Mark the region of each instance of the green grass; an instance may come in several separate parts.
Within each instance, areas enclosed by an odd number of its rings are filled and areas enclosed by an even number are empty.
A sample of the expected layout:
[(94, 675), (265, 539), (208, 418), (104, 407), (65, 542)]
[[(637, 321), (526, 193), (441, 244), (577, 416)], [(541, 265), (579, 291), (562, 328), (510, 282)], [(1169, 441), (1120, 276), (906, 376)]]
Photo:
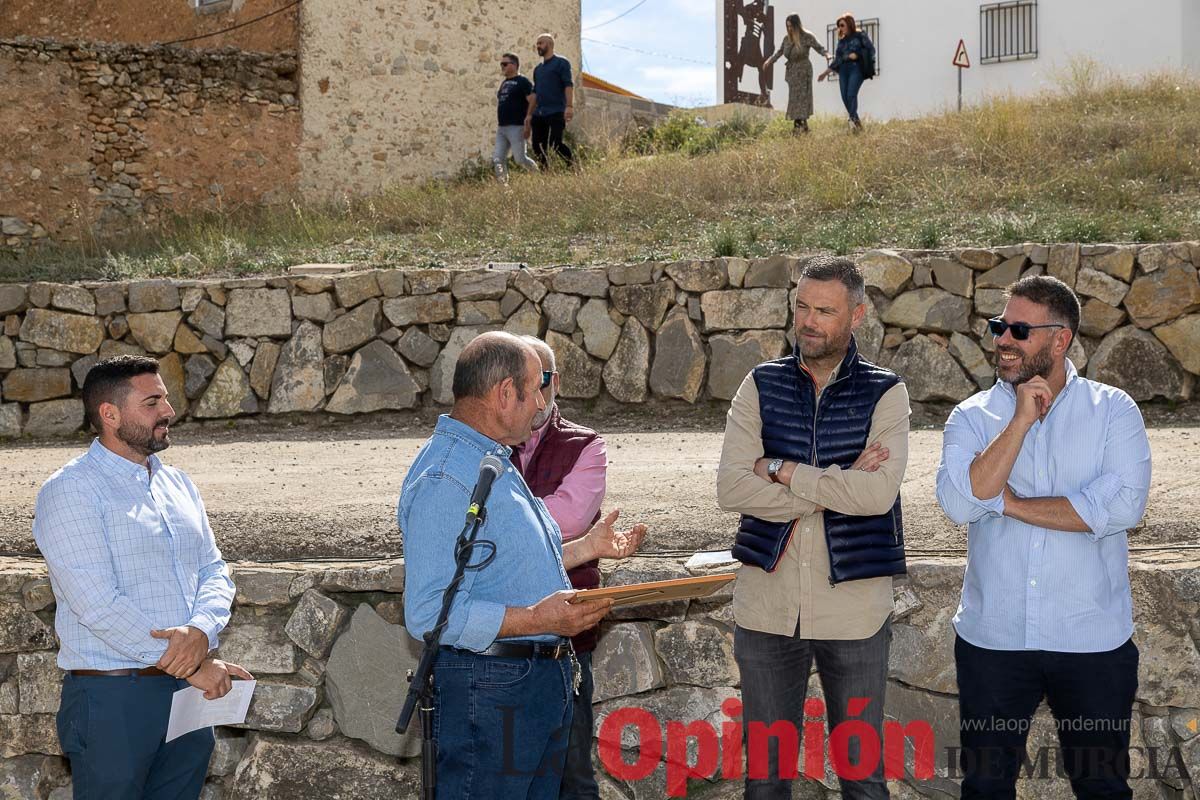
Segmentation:
[(1065, 73), (1058, 91), (1033, 99), (1001, 97), (965, 111), (883, 124), (869, 122), (863, 135), (851, 136), (839, 119), (815, 119), (811, 136), (794, 137), (783, 120), (764, 123), (741, 119), (708, 128), (681, 114), (608, 150), (585, 149), (580, 171), (530, 176), (516, 173), (508, 187), (495, 184), (488, 171), (468, 164), (455, 181), (395, 188), (377, 196), (320, 206), (244, 209), (171, 221), (160, 229), (135, 231), (123, 239), (41, 249), (0, 263), (0, 279), (65, 279), (258, 274), (306, 261), (363, 262), (383, 266), (471, 265), (493, 260), (521, 260), (536, 265), (602, 263), (824, 250), (839, 253), (880, 246), (933, 248), (1043, 241), (1155, 241), (1200, 238), (1200, 79), (1167, 73), (1126, 80), (1106, 79), (1094, 65), (1079, 61)]

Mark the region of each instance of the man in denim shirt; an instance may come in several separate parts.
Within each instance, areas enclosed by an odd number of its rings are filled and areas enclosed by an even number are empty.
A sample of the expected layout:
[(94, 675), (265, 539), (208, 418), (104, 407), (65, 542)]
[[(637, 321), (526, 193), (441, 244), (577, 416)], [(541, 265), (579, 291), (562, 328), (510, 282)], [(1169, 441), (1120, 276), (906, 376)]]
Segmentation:
[[(573, 595), (565, 570), (595, 558), (623, 558), (634, 553), (646, 531), (643, 524), (620, 534), (612, 528), (619, 512), (613, 511), (583, 536), (564, 545), (559, 530), (542, 501), (534, 497), (516, 469), (508, 466), (494, 483), (478, 539), (495, 543), (495, 559), (481, 569), (467, 571), (452, 605), (434, 670), (438, 789), (439, 798), (557, 798), (566, 749), (574, 691), (573, 660), (567, 638), (593, 626), (610, 610), (611, 601), (569, 602)], [(457, 360), (453, 382), (454, 406), (450, 414), (440, 417), (432, 437), (423, 446), (404, 480), (397, 513), (406, 556), (405, 625), (418, 640), (435, 626), (443, 593), (455, 569), (454, 546), (482, 459), (490, 454), (509, 464), (512, 446), (529, 439), (533, 417), (543, 408), (541, 363), (534, 349), (512, 334), (490, 331), (470, 342)], [(481, 547), (470, 562), (476, 564), (484, 557)]]

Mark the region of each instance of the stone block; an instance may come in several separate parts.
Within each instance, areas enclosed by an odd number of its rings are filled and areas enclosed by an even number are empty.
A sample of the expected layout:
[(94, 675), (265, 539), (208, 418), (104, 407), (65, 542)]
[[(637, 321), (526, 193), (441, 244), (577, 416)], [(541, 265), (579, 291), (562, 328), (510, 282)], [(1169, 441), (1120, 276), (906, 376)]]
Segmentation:
[(1200, 314), (1192, 314), (1178, 318), (1172, 322), (1154, 328), (1153, 333), (1167, 348), (1184, 369), (1194, 374), (1200, 374)]
[(85, 413), (82, 400), (74, 398), (65, 398), (35, 403), (29, 406), (29, 412), (24, 428), (24, 434), (33, 437), (46, 437), (65, 436), (75, 433), (83, 426)]
[(291, 298), (293, 315), (298, 319), (305, 319), (320, 323), (328, 322), (333, 319), (335, 307), (333, 296), (326, 292), (312, 294), (296, 294)]
[(128, 310), (133, 313), (172, 311), (181, 308), (181, 299), (179, 289), (175, 282), (164, 279), (137, 281), (128, 284)]
[(1126, 325), (1107, 335), (1089, 359), (1087, 374), (1089, 379), (1116, 386), (1124, 390), (1135, 400), (1141, 402), (1161, 397), (1167, 400), (1184, 400), (1186, 385), (1183, 370), (1160, 341), (1151, 333)]
[(603, 298), (607, 296), (609, 287), (607, 275), (605, 269), (586, 269), (566, 268), (554, 274), (551, 280), (551, 287), (556, 292), (587, 297)]
[(739, 334), (717, 334), (710, 337), (708, 341), (711, 352), (708, 380), (708, 391), (712, 397), (725, 400), (731, 400), (747, 374), (760, 363), (782, 357), (787, 352), (787, 341), (782, 331), (749, 331)]
[(29, 652), (53, 648), (57, 644), (53, 631), (35, 615), (24, 608), (21, 604), (0, 599), (0, 653), (14, 653)]
[(314, 657), (321, 658), (327, 656), (341, 627), (349, 615), (349, 611), (336, 601), (314, 590), (308, 590), (302, 595), (285, 627), (285, 631), (290, 639), (299, 647)]
[(231, 624), (221, 633), (219, 653), (223, 659), (240, 665), (252, 673), (275, 675), (285, 675), (295, 672), (302, 662), (303, 656), (284, 633), (281, 617), (273, 613), (261, 613), (253, 608), (239, 608), (234, 614)]
[(416, 324), (426, 324), (452, 321), (455, 317), (454, 303), (451, 295), (445, 292), (388, 299), (383, 302), (382, 308), (384, 314), (392, 325), (401, 328)]
[(95, 317), (36, 308), (27, 311), (20, 328), (20, 339), (40, 347), (80, 354), (95, 353), (104, 339), (105, 333), (103, 324)]
[(635, 317), (625, 321), (616, 347), (603, 368), (602, 375), (605, 387), (611, 396), (623, 403), (639, 403), (644, 401), (648, 395), (648, 379), (650, 355), (650, 341), (645, 329)]
[(549, 330), (567, 334), (573, 333), (577, 326), (577, 315), (582, 305), (582, 300), (577, 296), (558, 293), (552, 293), (545, 297), (542, 303), (542, 309), (546, 317)]
[(507, 289), (508, 278), (507, 273), (499, 272), (456, 272), (451, 281), (451, 293), (456, 300), (499, 300), (504, 294)]
[(617, 345), (621, 334), (621, 327), (611, 320), (606, 301), (594, 298), (587, 301), (579, 311), (576, 318), (577, 323), (584, 336), (584, 345), (588, 353), (605, 361), (611, 356)]
[(957, 403), (975, 393), (976, 385), (965, 376), (958, 363), (947, 349), (937, 344), (928, 336), (918, 335), (900, 345), (889, 366), (904, 379), (911, 399), (920, 402), (943, 400)]
[(705, 330), (709, 331), (786, 328), (789, 316), (789, 299), (787, 289), (756, 289), (732, 290), (708, 292), (700, 296)]
[(738, 668), (734, 659), (732, 634), (709, 622), (687, 620), (671, 624), (655, 632), (655, 643), (657, 651), (664, 661), (669, 682), (673, 684), (684, 684), (709, 687), (730, 686), (737, 684), (739, 680)]
[(652, 284), (638, 285), (615, 286), (610, 289), (610, 300), (614, 308), (624, 315), (636, 317), (647, 330), (656, 331), (661, 324), (668, 309), (673, 303), (676, 289), (674, 283), (668, 279), (658, 281)]
[(296, 686), (259, 680), (244, 723), (232, 727), (244, 728), (252, 730), (289, 733), (299, 733), (304, 727), (319, 701), (319, 690), (310, 686)]
[(929, 263), (934, 281), (938, 286), (955, 295), (966, 297), (971, 297), (974, 290), (974, 271), (952, 259), (940, 258), (932, 258)]
[(19, 710), (22, 715), (55, 714), (59, 711), (61, 688), (64, 672), (58, 668), (56, 661), (57, 655), (55, 651), (24, 652), (17, 655), (17, 667), (20, 699)]
[(279, 344), (269, 340), (263, 340), (256, 349), (249, 373), (249, 380), (252, 389), (258, 397), (264, 400), (269, 399), (272, 379), (282, 348)]
[(429, 367), (434, 363), (440, 350), (439, 344), (429, 336), (416, 327), (407, 329), (396, 344), (397, 351), (409, 361), (423, 367)]
[(224, 309), (207, 300), (201, 300), (190, 314), (188, 318), (189, 324), (211, 337), (219, 339), (224, 336), (226, 313)]
[(394, 798), (398, 800), (418, 800), (420, 785), (419, 765), (414, 762), (399, 762), (393, 757), (376, 752), (359, 743), (339, 738), (321, 742), (297, 738), (256, 734), (252, 736), (241, 765), (227, 787), (228, 800), (328, 800), (332, 798)]
[(292, 320), (291, 299), (286, 289), (250, 288), (236, 288), (229, 291), (225, 312), (225, 337), (272, 337), (285, 338), (292, 335)]
[(913, 274), (913, 266), (911, 262), (895, 250), (881, 249), (869, 251), (858, 259), (857, 264), (863, 275), (866, 285), (878, 288), (888, 297), (894, 297), (909, 281)]
[(324, 354), (320, 328), (308, 321), (302, 321), (291, 338), (282, 348), (271, 384), (268, 412), (273, 414), (300, 411), (316, 411), (326, 397), (324, 377)]
[(207, 388), (192, 410), (192, 416), (198, 418), (231, 418), (239, 415), (256, 413), (259, 409), (258, 401), (245, 372), (235, 358), (228, 358), (219, 365)]
[(419, 646), (401, 627), (384, 622), (369, 605), (362, 604), (355, 610), (348, 629), (337, 639), (328, 662), (326, 684), (335, 719), (343, 735), (364, 741), (376, 750), (394, 756), (414, 756), (420, 751), (419, 725), (413, 725), (405, 735), (395, 733), (397, 711), (402, 707), (407, 686), (402, 680), (380, 680), (380, 676), (404, 674), (407, 669), (414, 669), (419, 658)]
[(426, 295), (444, 291), (449, 289), (451, 285), (451, 271), (443, 269), (406, 270), (405, 274), (407, 289), (407, 293), (411, 295)]
[(1124, 300), (1124, 304), (1134, 324), (1143, 329), (1148, 329), (1200, 308), (1200, 281), (1197, 277), (1197, 270), (1186, 264), (1167, 265), (1152, 273), (1136, 278)]
[(1095, 298), (1111, 306), (1119, 307), (1130, 289), (1128, 285), (1099, 271), (1084, 267), (1077, 274), (1076, 292), (1080, 295)]
[(665, 686), (665, 674), (655, 649), (654, 630), (649, 623), (634, 622), (630, 623), (617, 623), (604, 630), (593, 654), (594, 693), (593, 702), (598, 703), (615, 698), (638, 694)]
[(85, 288), (73, 285), (57, 285), (54, 289), (50, 306), (67, 311), (87, 315), (94, 315), (96, 311), (96, 303), (93, 294)]
[(71, 395), (71, 371), (66, 368), (19, 368), (9, 371), (3, 380), (0, 392), (5, 400), (29, 403)]
[(954, 331), (969, 332), (969, 319), (971, 311), (971, 300), (935, 288), (924, 288), (907, 292), (898, 296), (879, 317), (885, 325), (892, 325), (903, 329), (912, 328), (923, 330), (931, 330), (949, 333)]
[(583, 399), (595, 397), (599, 394), (603, 365), (593, 359), (580, 347), (569, 338), (551, 329), (547, 334), (545, 341), (554, 352), (557, 366), (560, 373), (561, 383), (560, 393), (562, 397), (570, 399)]
[(339, 304), (344, 308), (350, 309), (371, 298), (379, 297), (382, 293), (377, 277), (377, 273), (373, 271), (369, 271), (339, 276), (333, 279), (334, 287)]
[(137, 343), (149, 353), (156, 354), (163, 354), (171, 351), (182, 316), (180, 311), (169, 311), (171, 312), (131, 313), (126, 317), (132, 334)]
[(705, 261), (690, 260), (675, 262), (666, 266), (665, 271), (679, 289), (684, 291), (700, 293), (724, 288), (727, 283), (727, 277), (725, 264), (714, 261)]
[(379, 300), (372, 299), (363, 303), (344, 315), (338, 317), (324, 326), (322, 338), (324, 348), (327, 353), (348, 353), (374, 338), (381, 330), (382, 318)]

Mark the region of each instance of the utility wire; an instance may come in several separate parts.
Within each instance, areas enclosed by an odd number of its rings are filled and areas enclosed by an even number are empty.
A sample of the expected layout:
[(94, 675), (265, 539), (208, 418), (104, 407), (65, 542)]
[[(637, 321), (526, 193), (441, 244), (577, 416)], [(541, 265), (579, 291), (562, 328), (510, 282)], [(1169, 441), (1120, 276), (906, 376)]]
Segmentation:
[(603, 22), (581, 29), (584, 31), (591, 30), (602, 27), (616, 21), (632, 12), (644, 4), (648, 0), (640, 0), (637, 3), (623, 12)]
[(280, 8), (257, 17), (214, 32), (179, 39), (163, 43), (165, 45), (171, 45), (195, 41), (216, 36), (251, 25), (287, 10), (300, 4), (302, 0), (292, 0), (294, 1)]
[(588, 37), (581, 37), (582, 41), (608, 46), (659, 58), (663, 58), (675, 60), (707, 66), (714, 66), (714, 62), (687, 58), (675, 55), (644, 50), (629, 46), (595, 39)]

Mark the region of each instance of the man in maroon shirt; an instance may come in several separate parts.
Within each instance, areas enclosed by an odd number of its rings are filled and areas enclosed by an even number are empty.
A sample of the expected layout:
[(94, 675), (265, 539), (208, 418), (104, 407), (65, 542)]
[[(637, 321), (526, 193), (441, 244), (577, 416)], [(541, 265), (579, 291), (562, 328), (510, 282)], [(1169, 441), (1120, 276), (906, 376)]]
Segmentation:
[[(541, 498), (560, 529), (564, 543), (585, 534), (598, 519), (606, 488), (607, 455), (604, 440), (594, 431), (567, 421), (560, 414), (556, 402), (560, 381), (553, 350), (539, 338), (523, 337), (537, 352), (542, 363), (543, 377), (541, 387), (546, 407), (533, 418), (531, 438), (514, 449), (512, 459), (535, 497)], [(598, 800), (599, 795), (591, 761), (593, 681), (591, 659), (598, 637), (598, 628), (592, 628), (571, 639), (582, 670), (582, 681), (574, 704), (567, 758), (560, 793), (560, 800)], [(591, 561), (569, 570), (568, 575), (575, 589), (597, 588), (600, 584), (598, 561)]]

